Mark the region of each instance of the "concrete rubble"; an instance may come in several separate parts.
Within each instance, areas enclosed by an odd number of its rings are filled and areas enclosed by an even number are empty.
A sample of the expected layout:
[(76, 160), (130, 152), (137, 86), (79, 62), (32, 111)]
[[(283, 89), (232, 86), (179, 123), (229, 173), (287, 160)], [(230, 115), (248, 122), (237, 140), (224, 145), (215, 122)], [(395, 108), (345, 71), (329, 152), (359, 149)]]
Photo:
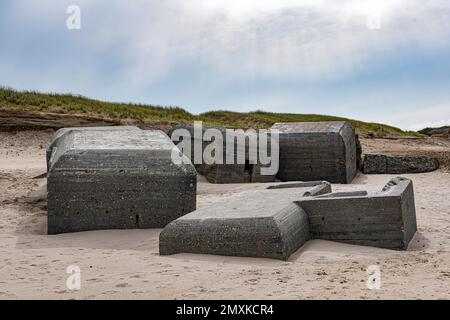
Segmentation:
[[(349, 183), (356, 174), (357, 144), (353, 128), (346, 122), (326, 123), (305, 123), (275, 124), (274, 128), (280, 130), (280, 179), (295, 182), (274, 184), (264, 189), (243, 192), (229, 197), (204, 208), (196, 210), (197, 172), (189, 160), (194, 154), (182, 155), (183, 161), (179, 164), (172, 159), (173, 152), (181, 153), (166, 134), (159, 130), (149, 131), (133, 127), (66, 128), (57, 131), (47, 147), (48, 234), (104, 229), (164, 228), (160, 234), (160, 254), (193, 253), (272, 258), (286, 260), (310, 239), (322, 239), (405, 251), (417, 229), (413, 185), (411, 180), (399, 177), (392, 179), (380, 192), (370, 193), (364, 191), (332, 193), (330, 182)], [(246, 144), (245, 162), (238, 165), (197, 165), (197, 170), (211, 181), (222, 183), (232, 182), (273, 181), (275, 176), (261, 177), (255, 172), (256, 164), (247, 173), (249, 152)], [(201, 147), (203, 151), (207, 142), (203, 141)]]
[(370, 154), (366, 154), (364, 158), (362, 171), (366, 174), (394, 174), (417, 173), (421, 173), (430, 172), (438, 169), (440, 165), (438, 159), (426, 157), (393, 156)]

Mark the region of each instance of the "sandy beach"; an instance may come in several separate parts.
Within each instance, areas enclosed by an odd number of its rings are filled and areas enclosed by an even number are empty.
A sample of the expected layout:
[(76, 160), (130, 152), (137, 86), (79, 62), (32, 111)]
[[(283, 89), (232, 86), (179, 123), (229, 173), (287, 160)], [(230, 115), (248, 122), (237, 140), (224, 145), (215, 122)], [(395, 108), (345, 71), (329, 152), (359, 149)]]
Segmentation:
[[(158, 229), (138, 230), (110, 230), (50, 235), (46, 235), (46, 220), (45, 179), (33, 179), (45, 172), (45, 146), (53, 131), (0, 132), (0, 299), (273, 299), (450, 299), (450, 175), (447, 165), (450, 143), (444, 139), (428, 139), (401, 141), (378, 139), (362, 139), (363, 151), (405, 154), (437, 154), (443, 165), (437, 172), (403, 175), (413, 180), (415, 190), (418, 230), (407, 251), (395, 251), (316, 240), (310, 241), (287, 261), (264, 259), (182, 254), (170, 256), (158, 256)], [(199, 178), (197, 205), (203, 207), (231, 194), (254, 188), (266, 188), (263, 184), (212, 185)], [(334, 191), (366, 190), (379, 190), (393, 175), (360, 175), (349, 185), (333, 185)], [(66, 288), (66, 268), (71, 265), (79, 266), (81, 270), (81, 290), (71, 291)], [(366, 285), (368, 277), (367, 268), (371, 265), (379, 265), (381, 273), (381, 289), (369, 290)]]

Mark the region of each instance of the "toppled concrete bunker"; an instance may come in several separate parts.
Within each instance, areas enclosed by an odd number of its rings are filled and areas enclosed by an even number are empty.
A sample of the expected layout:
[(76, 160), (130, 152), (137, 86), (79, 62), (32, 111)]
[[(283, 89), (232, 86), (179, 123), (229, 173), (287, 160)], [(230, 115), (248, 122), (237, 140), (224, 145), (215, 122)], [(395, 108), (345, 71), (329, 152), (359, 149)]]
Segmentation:
[(102, 229), (149, 228), (160, 228), (177, 218), (196, 209), (196, 171), (187, 159), (183, 164), (174, 164), (171, 158), (172, 148), (176, 148), (167, 135), (160, 131), (148, 131), (128, 127), (115, 129), (81, 128), (59, 132), (50, 144), (49, 168), (47, 176), (48, 200), (48, 234)]
[(276, 177), (283, 181), (307, 181), (324, 180), (334, 183), (350, 183), (356, 175), (357, 169), (357, 146), (355, 132), (351, 124), (347, 122), (303, 122), (299, 123), (276, 123), (271, 128), (279, 131), (279, 143), (280, 149), (279, 170)]
[[(286, 259), (309, 239), (309, 225), (307, 217), (295, 202), (311, 189), (310, 185), (304, 187), (301, 183), (291, 188), (278, 188), (244, 192), (215, 203), (210, 207), (199, 209), (176, 220), (165, 227), (160, 235), (160, 254), (165, 255), (183, 252), (237, 256), (263, 257), (267, 258)], [(330, 191), (330, 184), (320, 184), (317, 193)]]
[(392, 249), (406, 250), (409, 243), (417, 229), (413, 185), (411, 180), (399, 177), (390, 180), (380, 192), (370, 194), (366, 192), (334, 193), (301, 199), (298, 203), (308, 214), (311, 237), (317, 239), (331, 240), (353, 244)]
[(373, 246), (392, 249), (406, 249), (417, 229), (416, 222), (413, 186), (410, 180), (402, 178), (394, 178), (379, 193), (369, 194), (364, 191), (348, 193), (331, 193), (331, 186), (325, 182), (281, 186), (259, 191), (250, 191), (235, 195), (216, 203), (209, 207), (194, 211), (168, 224), (160, 234), (160, 255), (180, 253), (195, 253), (272, 258), (286, 260), (309, 239), (320, 239), (333, 240), (352, 244)]

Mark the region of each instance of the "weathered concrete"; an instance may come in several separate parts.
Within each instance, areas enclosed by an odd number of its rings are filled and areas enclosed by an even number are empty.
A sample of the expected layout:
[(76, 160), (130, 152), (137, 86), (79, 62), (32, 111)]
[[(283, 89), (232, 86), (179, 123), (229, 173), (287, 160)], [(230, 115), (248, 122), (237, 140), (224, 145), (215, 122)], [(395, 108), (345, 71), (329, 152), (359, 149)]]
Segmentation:
[(53, 152), (55, 152), (59, 141), (63, 136), (71, 132), (76, 131), (83, 131), (87, 130), (92, 131), (120, 131), (141, 130), (137, 127), (133, 126), (103, 126), (99, 127), (76, 127), (62, 128), (56, 131), (55, 133), (48, 143), (46, 150), (47, 171), (49, 170), (50, 162), (51, 157)]
[(357, 149), (355, 133), (351, 124), (347, 122), (304, 122), (300, 123), (275, 123), (272, 128), (280, 131), (280, 155), (279, 170), (276, 178), (285, 181), (303, 181), (326, 180), (332, 183), (350, 183), (356, 175), (357, 167)]
[(171, 157), (172, 148), (176, 148), (167, 135), (160, 131), (150, 131), (135, 129), (116, 130), (83, 128), (69, 131), (59, 135), (54, 140), (52, 155), (49, 161), (48, 184), (48, 234), (101, 229), (126, 228), (160, 228), (177, 218), (196, 209), (196, 171), (190, 163), (177, 165), (172, 162)]
[(367, 154), (364, 159), (363, 166), (363, 172), (366, 174), (393, 174), (416, 173), (430, 172), (439, 169), (439, 162), (436, 158), (420, 157), (398, 157), (383, 155)]
[[(261, 174), (261, 167), (264, 167), (259, 160), (255, 163), (250, 162), (250, 154), (258, 154), (259, 150), (258, 135), (249, 133), (247, 136), (242, 133), (237, 133), (237, 137), (233, 140), (233, 163), (227, 165), (225, 154), (227, 143), (226, 128), (218, 128), (202, 127), (202, 137), (207, 129), (214, 129), (218, 130), (222, 133), (223, 139), (221, 146), (223, 151), (223, 164), (208, 164), (203, 161), (200, 163), (195, 163), (194, 154), (194, 144), (197, 142), (201, 147), (202, 155), (207, 146), (213, 141), (204, 140), (194, 136), (194, 126), (183, 124), (176, 126), (167, 133), (173, 140), (172, 133), (178, 129), (186, 129), (190, 136), (191, 149), (190, 153), (186, 154), (194, 165), (198, 173), (204, 176), (211, 183), (235, 183), (258, 182), (271, 182), (275, 181), (275, 175), (265, 175)], [(238, 139), (244, 140), (245, 150), (245, 157), (238, 159), (237, 150)], [(248, 136), (252, 136), (257, 143), (256, 149), (249, 141)], [(270, 137), (269, 135), (267, 148), (270, 148)], [(178, 143), (182, 141), (174, 141), (174, 143)]]
[(311, 188), (311, 189), (305, 192), (303, 196), (311, 196), (324, 194), (331, 193), (332, 191), (331, 185), (329, 182), (325, 181), (312, 181), (308, 182), (302, 182), (284, 183), (267, 187), (268, 190), (275, 189), (298, 188)]
[(406, 249), (411, 239), (417, 230), (413, 186), (412, 181), (404, 178), (394, 178), (379, 193), (369, 194), (362, 192), (326, 194), (308, 198), (301, 199), (298, 203), (308, 215), (310, 232), (312, 238), (338, 241), (352, 244), (372, 246), (393, 249)]
[(184, 252), (195, 253), (273, 258), (286, 260), (309, 239), (322, 239), (338, 241), (352, 244), (394, 249), (406, 249), (417, 229), (416, 222), (413, 186), (410, 180), (402, 178), (394, 178), (379, 193), (369, 194), (365, 191), (328, 193), (331, 189), (329, 183), (316, 182), (288, 184), (286, 187), (278, 186), (263, 190), (245, 192), (230, 197), (209, 207), (194, 211), (168, 224), (160, 234), (160, 255), (166, 255)]
[(356, 167), (357, 171), (362, 171), (363, 164), (362, 151), (362, 146), (359, 137), (359, 135), (355, 135), (356, 147)]
[[(166, 255), (184, 252), (195, 253), (273, 258), (285, 260), (310, 238), (307, 216), (299, 206), (293, 202), (312, 189), (308, 187), (281, 188), (268, 190), (248, 191), (230, 197), (220, 202), (215, 203), (210, 207), (199, 209), (178, 219), (167, 225), (161, 233), (159, 246), (161, 255)], [(322, 184), (322, 188), (329, 188), (329, 184)]]

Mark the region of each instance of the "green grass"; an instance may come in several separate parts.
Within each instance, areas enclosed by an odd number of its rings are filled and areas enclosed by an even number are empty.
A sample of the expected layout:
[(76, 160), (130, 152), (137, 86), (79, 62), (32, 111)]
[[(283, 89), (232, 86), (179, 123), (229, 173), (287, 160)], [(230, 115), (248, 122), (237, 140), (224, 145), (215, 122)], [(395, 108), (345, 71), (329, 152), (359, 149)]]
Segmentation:
[(191, 123), (195, 120), (203, 121), (205, 125), (235, 128), (269, 128), (274, 122), (300, 122), (323, 121), (350, 121), (359, 133), (364, 136), (383, 137), (408, 136), (423, 136), (418, 132), (406, 132), (394, 127), (375, 123), (370, 123), (339, 117), (323, 115), (305, 114), (274, 113), (259, 111), (245, 113), (226, 111), (212, 111), (195, 115), (179, 107), (167, 107), (152, 105), (105, 102), (71, 94), (50, 94), (26, 91), (22, 92), (7, 88), (0, 88), (0, 109), (13, 110), (32, 113), (51, 113), (77, 115), (105, 119), (133, 119), (148, 123), (168, 124), (185, 123)]

